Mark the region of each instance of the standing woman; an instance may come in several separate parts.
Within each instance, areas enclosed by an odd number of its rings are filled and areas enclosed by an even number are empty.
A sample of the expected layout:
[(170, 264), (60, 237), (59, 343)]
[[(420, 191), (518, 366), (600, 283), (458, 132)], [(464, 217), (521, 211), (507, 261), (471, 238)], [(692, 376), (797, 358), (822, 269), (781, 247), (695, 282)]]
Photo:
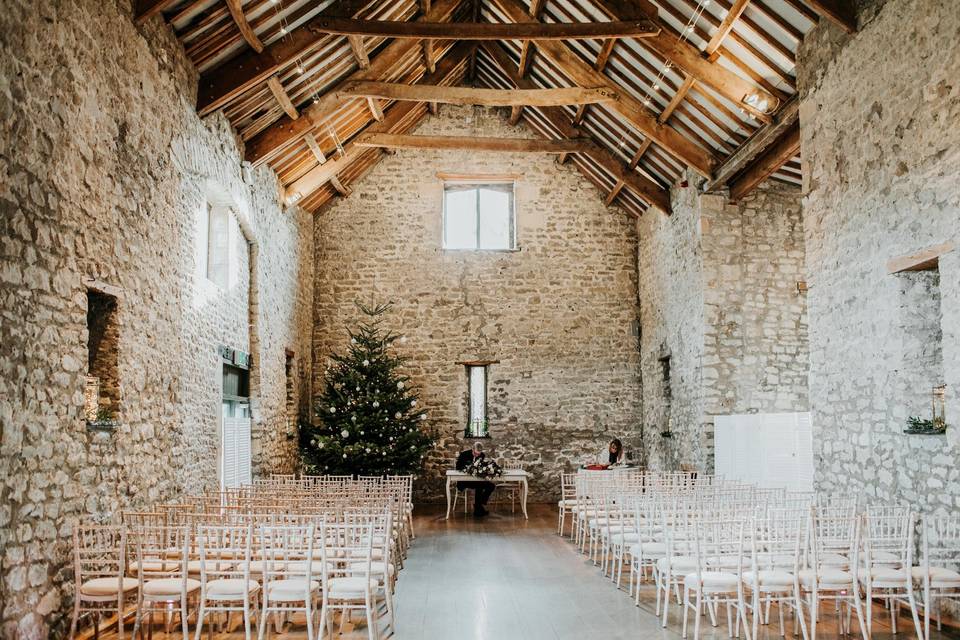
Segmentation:
[(624, 457), (624, 452), (623, 445), (620, 439), (615, 438), (608, 444), (608, 462), (611, 466), (622, 462)]

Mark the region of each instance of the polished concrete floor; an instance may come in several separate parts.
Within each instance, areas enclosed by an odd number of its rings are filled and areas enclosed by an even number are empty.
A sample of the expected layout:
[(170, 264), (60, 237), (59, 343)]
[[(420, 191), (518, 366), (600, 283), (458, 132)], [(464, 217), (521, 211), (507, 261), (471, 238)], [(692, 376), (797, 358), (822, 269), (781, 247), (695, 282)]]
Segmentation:
[[(481, 521), (460, 513), (444, 521), (442, 509), (431, 507), (418, 508), (415, 524), (417, 537), (398, 582), (396, 600), (397, 625), (395, 633), (382, 635), (397, 640), (559, 640), (680, 638), (680, 607), (673, 608), (667, 629), (661, 628), (653, 612), (652, 586), (638, 609), (624, 591), (618, 591), (589, 560), (577, 553), (569, 539), (556, 536), (556, 510), (549, 505), (531, 505), (529, 521), (503, 507)], [(874, 639), (915, 638), (908, 618), (900, 621), (901, 632), (894, 637), (877, 606), (875, 612)], [(818, 638), (838, 638), (834, 615), (827, 613), (818, 628)], [(365, 623), (361, 620), (346, 624), (342, 639), (367, 638)], [(721, 640), (727, 637), (725, 621), (714, 629), (704, 620), (702, 640)], [(270, 633), (270, 637), (305, 638), (304, 626), (296, 625), (281, 634)], [(759, 640), (776, 640), (779, 636), (776, 624), (761, 629)], [(243, 632), (212, 633), (212, 638), (243, 638)], [(960, 635), (932, 633), (933, 640)], [(166, 637), (158, 628), (155, 637)]]

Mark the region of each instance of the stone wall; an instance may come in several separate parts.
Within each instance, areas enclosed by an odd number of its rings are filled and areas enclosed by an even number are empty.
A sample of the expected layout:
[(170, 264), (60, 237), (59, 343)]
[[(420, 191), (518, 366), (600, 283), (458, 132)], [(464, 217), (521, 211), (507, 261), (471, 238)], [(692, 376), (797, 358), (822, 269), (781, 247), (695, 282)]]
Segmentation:
[[(805, 300), (796, 287), (804, 268), (803, 232), (799, 193), (795, 187), (768, 182), (737, 203), (728, 203), (723, 195), (699, 195), (694, 186), (673, 189), (673, 216), (644, 216), (640, 222), (639, 258), (644, 414), (644, 437), (651, 467), (713, 469), (713, 416), (737, 413), (807, 411), (807, 333)], [(664, 360), (669, 355), (670, 387), (664, 382)], [(669, 424), (672, 437), (661, 437)]]
[[(221, 369), (217, 346), (224, 345), (253, 353), (256, 470), (291, 470), (296, 462), (295, 440), (286, 436), (284, 351), (296, 351), (297, 390), (310, 380), (308, 326), (311, 316), (312, 224), (303, 212), (279, 208), (277, 180), (269, 170), (241, 170), (242, 156), (232, 129), (220, 115), (200, 122), (194, 110), (195, 73), (167, 27), (155, 19), (138, 31), (131, 22), (128, 2), (7, 2), (0, 14), (0, 260), (0, 550), (0, 638), (43, 638), (63, 635), (72, 598), (71, 533), (77, 518), (117, 520), (122, 509), (137, 509), (190, 492), (216, 488)], [(86, 280), (117, 293), (120, 424), (113, 434), (88, 433), (83, 409), (88, 352)], [(203, 228), (208, 203), (231, 208), (233, 257), (230, 288), (223, 291), (205, 279)]]
[[(960, 152), (960, 86), (956, 73), (960, 66), (960, 14), (953, 3), (918, 0), (887, 0), (862, 13), (860, 31), (850, 38), (825, 23), (808, 35), (799, 54), (798, 76), (801, 93), (802, 150), (805, 179), (804, 219), (809, 280), (810, 382), (818, 488), (825, 491), (862, 492), (868, 500), (909, 502), (924, 510), (960, 507), (960, 430), (951, 426), (946, 436), (909, 436), (902, 433), (909, 415), (930, 416), (930, 389), (939, 382), (947, 385), (947, 422), (956, 425), (960, 410), (960, 255), (955, 250), (939, 258), (939, 273), (917, 282), (888, 273), (887, 260), (946, 242), (960, 243), (960, 184), (957, 180)], [(933, 302), (935, 277), (939, 277), (939, 315)]]
[[(618, 209), (604, 208), (600, 194), (570, 166), (560, 166), (542, 155), (424, 151), (400, 151), (383, 159), (354, 189), (353, 194), (318, 213), (316, 220), (316, 293), (314, 345), (318, 389), (328, 353), (345, 348), (345, 327), (358, 319), (354, 301), (397, 303), (387, 324), (409, 337), (400, 348), (410, 359), (411, 375), (420, 388), (432, 424), (441, 434), (439, 446), (428, 462), (428, 481), (417, 484), (423, 496), (440, 498), (439, 477), (465, 443), (467, 380), (461, 361), (477, 359), (500, 360), (490, 367), (489, 390), (490, 445), (495, 456), (525, 459), (533, 472), (532, 499), (542, 500), (558, 492), (558, 471), (572, 469), (586, 455), (596, 455), (612, 436), (626, 436), (632, 447), (639, 449), (640, 395), (637, 342), (636, 232), (634, 222)], [(519, 250), (511, 252), (444, 251), (441, 247), (442, 184), (436, 172), (522, 173), (516, 184)], [(502, 113), (491, 110), (443, 106), (441, 116), (430, 118), (419, 127), (418, 134), (516, 137), (521, 130), (507, 126)]]

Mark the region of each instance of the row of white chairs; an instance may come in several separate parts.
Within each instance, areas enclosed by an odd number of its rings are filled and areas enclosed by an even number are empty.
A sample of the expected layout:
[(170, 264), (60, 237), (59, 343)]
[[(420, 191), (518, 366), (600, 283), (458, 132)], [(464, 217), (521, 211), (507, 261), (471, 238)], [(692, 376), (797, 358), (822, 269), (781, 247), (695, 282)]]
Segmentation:
[(855, 498), (819, 496), (813, 493), (763, 489), (706, 476), (633, 472), (614, 474), (563, 474), (558, 531), (563, 534), (570, 519), (570, 534), (575, 544), (619, 586), (625, 563), (630, 569), (629, 593), (640, 603), (641, 582), (652, 578), (656, 596), (656, 612), (666, 627), (671, 599), (683, 606), (683, 633), (686, 638), (688, 613), (694, 613), (694, 637), (698, 637), (703, 606), (715, 626), (719, 605), (726, 605), (730, 635), (755, 635), (759, 624), (768, 624), (771, 605), (777, 605), (782, 635), (784, 613), (791, 613), (804, 638), (815, 637), (823, 601), (829, 600), (840, 611), (839, 630), (849, 634), (854, 612), (864, 638), (872, 637), (874, 601), (880, 601), (887, 609), (895, 633), (900, 607), (908, 607), (917, 637), (929, 639), (931, 614), (941, 626), (941, 602), (960, 598), (960, 516), (919, 516), (903, 506), (870, 506), (861, 511)]

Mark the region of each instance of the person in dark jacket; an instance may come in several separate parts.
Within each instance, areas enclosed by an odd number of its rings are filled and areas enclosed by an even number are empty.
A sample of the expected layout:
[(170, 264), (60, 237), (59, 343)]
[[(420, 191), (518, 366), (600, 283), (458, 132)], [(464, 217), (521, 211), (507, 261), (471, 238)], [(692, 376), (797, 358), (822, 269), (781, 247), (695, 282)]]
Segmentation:
[[(495, 488), (494, 482), (482, 480), (475, 481), (458, 481), (457, 490), (462, 491), (469, 489), (473, 489), (475, 493), (474, 506), (474, 516), (479, 517), (486, 516), (488, 512), (485, 506)], [(459, 471), (463, 471), (477, 460), (482, 460), (484, 456), (481, 443), (475, 441), (472, 448), (461, 452), (458, 456), (455, 467)]]

